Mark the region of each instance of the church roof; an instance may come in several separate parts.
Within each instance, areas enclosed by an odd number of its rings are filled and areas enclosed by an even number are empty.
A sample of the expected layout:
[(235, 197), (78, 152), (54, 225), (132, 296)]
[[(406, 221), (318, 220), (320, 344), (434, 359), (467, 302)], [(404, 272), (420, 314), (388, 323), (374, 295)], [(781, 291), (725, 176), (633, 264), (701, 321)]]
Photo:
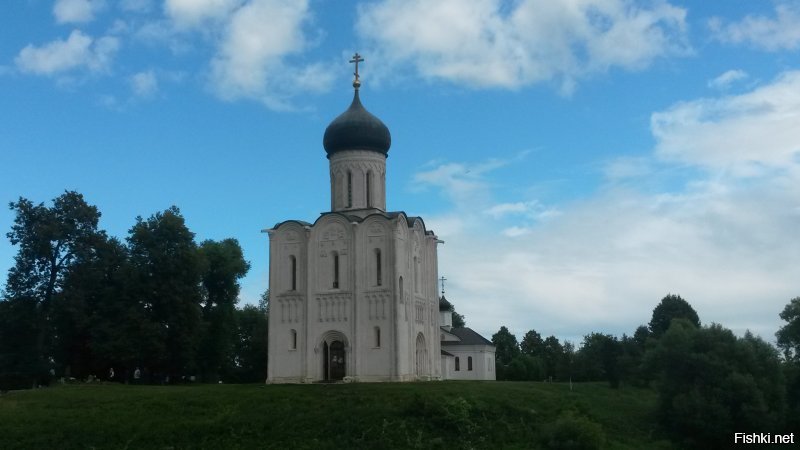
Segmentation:
[(440, 350), (442, 356), (446, 356), (453, 357), (454, 355), (444, 350)]
[(323, 145), (328, 156), (340, 151), (351, 150), (365, 150), (377, 152), (386, 155), (391, 145), (391, 137), (387, 126), (378, 118), (366, 110), (360, 101), (358, 88), (356, 88), (353, 100), (349, 108), (331, 122), (324, 132)]
[(446, 299), (444, 295), (442, 295), (439, 300), (439, 311), (452, 311), (453, 309), (453, 305)]
[(487, 345), (494, 346), (494, 344), (470, 328), (468, 327), (461, 327), (457, 328), (451, 328), (448, 332), (457, 336), (461, 341), (447, 341), (442, 343), (442, 345), (450, 346), (451, 345)]
[(416, 216), (408, 216), (404, 211), (392, 211), (386, 212), (372, 208), (368, 209), (375, 211), (364, 217), (340, 211), (335, 211), (323, 212), (317, 220), (312, 224), (305, 221), (292, 219), (276, 223), (271, 230), (276, 230), (285, 224), (292, 223), (298, 224), (303, 227), (313, 227), (323, 217), (330, 215), (338, 215), (343, 217), (352, 223), (359, 223), (363, 222), (371, 217), (376, 215), (384, 217), (391, 220), (395, 220), (402, 215), (408, 228), (413, 228), (416, 221), (421, 222), (422, 228), (426, 236), (437, 237), (433, 231), (426, 228), (424, 220), (420, 217)]

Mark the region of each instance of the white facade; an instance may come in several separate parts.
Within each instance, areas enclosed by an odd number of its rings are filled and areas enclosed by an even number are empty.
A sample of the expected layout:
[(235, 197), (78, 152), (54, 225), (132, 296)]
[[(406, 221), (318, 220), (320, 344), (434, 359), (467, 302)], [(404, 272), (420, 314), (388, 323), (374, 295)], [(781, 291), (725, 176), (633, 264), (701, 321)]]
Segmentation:
[(458, 338), (443, 330), (444, 338), (441, 344), (442, 349), (451, 356), (442, 357), (442, 370), (446, 379), (461, 380), (495, 380), (495, 349), (494, 345), (480, 344), (465, 345), (458, 342)]
[(451, 305), (442, 297), (440, 301), (440, 320), (442, 324), (440, 335), (442, 353), (441, 366), (443, 378), (457, 380), (496, 380), (495, 366), (496, 352), (495, 346), (489, 341), (468, 327), (458, 328), (452, 328), (452, 318)]
[[(389, 135), (385, 129), (386, 148), (328, 148), (326, 131), (326, 149), (330, 163), (331, 212), (323, 213), (313, 224), (291, 220), (280, 223), (268, 231), (270, 250), (270, 295), (268, 383), (303, 383), (329, 380), (376, 381), (400, 381), (441, 378), (437, 281), (437, 236), (426, 228), (422, 219), (399, 212), (386, 212), (385, 178)], [(353, 105), (328, 128), (338, 121), (335, 142), (355, 142), (354, 147), (359, 147), (359, 136), (348, 130), (348, 119), (363, 128), (364, 117), (373, 128), (385, 126), (362, 108), (356, 89)], [(358, 117), (350, 120), (347, 113)]]

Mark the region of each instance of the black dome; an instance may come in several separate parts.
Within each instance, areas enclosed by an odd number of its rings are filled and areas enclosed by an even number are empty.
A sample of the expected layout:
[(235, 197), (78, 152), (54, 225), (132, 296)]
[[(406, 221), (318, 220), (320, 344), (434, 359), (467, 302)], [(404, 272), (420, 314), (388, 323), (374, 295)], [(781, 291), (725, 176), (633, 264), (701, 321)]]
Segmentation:
[(439, 300), (439, 311), (453, 311), (453, 305), (446, 299), (444, 295), (442, 295)]
[(386, 155), (391, 145), (391, 137), (388, 129), (383, 122), (364, 108), (360, 101), (358, 89), (356, 90), (353, 101), (349, 108), (331, 122), (324, 132), (323, 145), (328, 156), (339, 151), (350, 150), (366, 150), (378, 152)]

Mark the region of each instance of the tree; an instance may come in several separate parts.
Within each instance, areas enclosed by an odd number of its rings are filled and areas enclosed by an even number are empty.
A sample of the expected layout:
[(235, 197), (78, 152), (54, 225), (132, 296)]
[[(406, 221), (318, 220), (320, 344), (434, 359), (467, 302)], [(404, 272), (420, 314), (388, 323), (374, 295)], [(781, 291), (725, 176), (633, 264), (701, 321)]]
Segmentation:
[(244, 259), (242, 250), (236, 239), (227, 239), (220, 242), (208, 240), (203, 242), (198, 249), (202, 264), (202, 313), (205, 327), (198, 357), (198, 362), (205, 381), (217, 382), (221, 373), (230, 373), (234, 364), (233, 360), (236, 328), (235, 306), (237, 302), (240, 288), (238, 280), (245, 276), (250, 266)]
[(10, 203), (10, 209), (15, 212), (15, 222), (7, 236), (12, 245), (19, 246), (14, 265), (9, 271), (4, 297), (8, 300), (31, 303), (30, 308), (19, 308), (34, 312), (35, 320), (28, 323), (35, 328), (35, 337), (32, 350), (34, 356), (25, 359), (34, 362), (30, 372), (32, 377), (51, 364), (53, 355), (51, 343), (48, 337), (52, 335), (52, 307), (55, 297), (62, 289), (66, 273), (82, 253), (90, 252), (101, 233), (97, 228), (100, 214), (96, 207), (86, 203), (82, 195), (73, 191), (68, 191), (54, 199), (52, 208), (41, 203), (37, 205), (21, 196), (17, 202)]
[(785, 407), (784, 384), (777, 351), (764, 341), (749, 334), (739, 339), (729, 330), (715, 324), (699, 329), (688, 319), (674, 319), (669, 329), (645, 355), (645, 364), (652, 368), (657, 377), (659, 423), (671, 434), (682, 447), (711, 448), (727, 448), (731, 434), (740, 430), (780, 430)]
[(466, 326), (465, 319), (465, 317), (455, 311), (455, 307), (451, 309), (452, 315), (452, 326), (455, 328), (462, 328)]
[(133, 284), (131, 294), (145, 314), (142, 333), (144, 344), (150, 346), (144, 363), (151, 369), (173, 377), (192, 373), (196, 370), (195, 357), (202, 331), (201, 294), (201, 267), (194, 235), (185, 225), (185, 221), (177, 207), (173, 207), (157, 213), (145, 220), (139, 217), (129, 233), (128, 242), (133, 273)]
[(783, 368), (786, 379), (786, 395), (789, 411), (787, 415), (788, 419), (787, 429), (797, 429), (800, 425), (800, 297), (796, 297), (790, 301), (779, 315), (781, 319), (787, 322), (776, 334), (778, 346), (782, 351), (785, 362)]
[(564, 349), (557, 338), (554, 336), (550, 336), (543, 341), (543, 358), (545, 366), (545, 375), (549, 378), (559, 378), (557, 370), (564, 356)]
[(521, 351), (523, 354), (536, 357), (541, 357), (544, 352), (544, 342), (542, 339), (540, 334), (534, 330), (529, 330), (524, 336), (520, 345)]
[[(120, 378), (124, 377), (126, 363), (133, 364), (133, 350), (129, 344), (124, 350), (118, 346), (128, 338), (121, 335), (134, 321), (138, 314), (124, 306), (129, 302), (126, 292), (126, 283), (129, 270), (127, 249), (115, 238), (109, 239), (104, 236), (95, 243), (92, 252), (87, 252), (76, 260), (65, 277), (62, 291), (54, 303), (53, 327), (56, 338), (54, 344), (55, 360), (57, 364), (56, 373), (82, 378), (92, 374), (105, 374), (111, 366), (115, 368)], [(124, 323), (120, 322), (119, 317), (125, 317)]]
[(677, 295), (668, 294), (660, 302), (653, 311), (652, 317), (649, 326), (650, 333), (657, 338), (664, 334), (670, 326), (672, 320), (678, 318), (686, 319), (696, 327), (700, 327), (700, 321), (696, 312), (689, 303)]
[(501, 364), (506, 365), (510, 364), (512, 360), (520, 354), (519, 345), (516, 338), (505, 326), (501, 326), (500, 330), (492, 336), (492, 342), (496, 348), (496, 358)]
[(561, 354), (556, 364), (554, 377), (559, 380), (569, 380), (573, 379), (574, 368), (576, 356), (575, 348), (573, 343), (565, 340), (561, 346), (562, 350)]
[(268, 349), (268, 318), (269, 290), (266, 290), (260, 299), (259, 306), (246, 305), (241, 309), (236, 309), (237, 327), (237, 335), (234, 360), (236, 369), (235, 374), (236, 380), (240, 382), (262, 382), (266, 379), (267, 373)]
[(36, 343), (38, 331), (37, 326), (38, 320), (35, 300), (16, 298), (0, 301), (0, 392), (8, 390), (31, 387), (32, 380), (41, 380), (45, 375), (48, 369), (46, 362), (41, 359), (37, 353)]
[(637, 386), (643, 386), (647, 384), (647, 379), (644, 373), (641, 369), (642, 361), (646, 348), (647, 340), (649, 336), (649, 331), (646, 326), (642, 325), (637, 328), (632, 336), (628, 336), (624, 334), (620, 340), (620, 348), (621, 354), (618, 361), (621, 381), (625, 381)]
[(620, 343), (616, 337), (608, 334), (595, 333), (591, 333), (584, 337), (583, 343), (578, 353), (578, 357), (582, 367), (582, 378), (587, 381), (607, 380), (612, 388), (618, 388), (620, 381), (619, 358), (622, 352)]
[(776, 334), (778, 347), (782, 350), (786, 359), (800, 363), (800, 297), (796, 297), (790, 301), (779, 315), (781, 319), (788, 323), (781, 327)]

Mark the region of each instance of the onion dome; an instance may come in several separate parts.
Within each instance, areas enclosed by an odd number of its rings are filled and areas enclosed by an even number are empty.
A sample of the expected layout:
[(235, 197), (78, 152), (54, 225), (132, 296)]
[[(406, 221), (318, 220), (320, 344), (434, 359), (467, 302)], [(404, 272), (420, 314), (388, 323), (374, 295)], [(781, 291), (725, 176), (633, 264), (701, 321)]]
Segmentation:
[(355, 79), (353, 83), (355, 92), (353, 100), (349, 108), (343, 113), (334, 119), (325, 130), (323, 141), (323, 145), (328, 156), (340, 151), (351, 150), (365, 150), (377, 152), (386, 155), (391, 145), (391, 137), (388, 129), (383, 122), (364, 108), (360, 101), (359, 94), (360, 82), (357, 63), (364, 60), (356, 53), (352, 62), (356, 62)]
[(386, 155), (391, 145), (391, 137), (388, 129), (383, 122), (364, 108), (360, 101), (358, 88), (356, 88), (352, 104), (347, 110), (332, 121), (325, 131), (323, 141), (323, 145), (328, 156), (339, 151), (350, 150), (366, 150), (378, 152)]
[(451, 313), (453, 309), (453, 305), (446, 299), (444, 295), (442, 295), (439, 300), (439, 311), (451, 311)]

